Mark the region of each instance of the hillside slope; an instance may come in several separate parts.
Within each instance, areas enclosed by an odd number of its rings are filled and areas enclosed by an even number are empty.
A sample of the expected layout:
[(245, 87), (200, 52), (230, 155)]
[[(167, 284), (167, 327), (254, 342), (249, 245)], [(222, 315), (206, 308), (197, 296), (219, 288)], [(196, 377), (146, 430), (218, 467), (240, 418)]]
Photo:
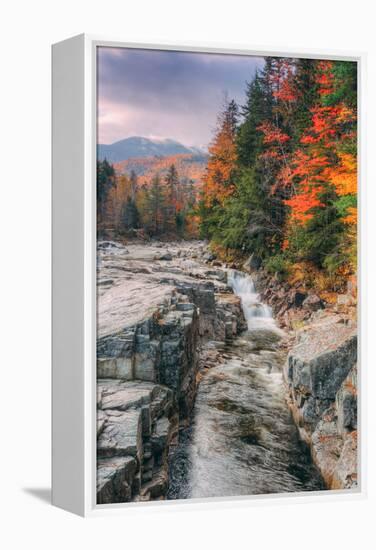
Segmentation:
[(188, 147), (172, 139), (152, 139), (137, 136), (124, 139), (111, 144), (98, 144), (97, 149), (98, 160), (104, 160), (105, 157), (111, 163), (115, 163), (136, 157), (169, 156), (179, 154), (200, 154), (204, 153), (200, 149)]

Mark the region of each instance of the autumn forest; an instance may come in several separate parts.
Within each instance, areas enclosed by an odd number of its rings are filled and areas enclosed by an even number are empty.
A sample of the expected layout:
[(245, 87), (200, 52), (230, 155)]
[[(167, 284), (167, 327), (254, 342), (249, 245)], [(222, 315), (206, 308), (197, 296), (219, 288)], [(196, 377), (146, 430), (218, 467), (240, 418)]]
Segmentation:
[(98, 231), (101, 236), (166, 240), (207, 238), (217, 253), (229, 259), (252, 254), (268, 272), (292, 278), (302, 271), (314, 280), (323, 280), (326, 287), (337, 288), (356, 272), (357, 172), (357, 65), (351, 62), (266, 57), (263, 65), (248, 82), (244, 83), (246, 101), (240, 105), (230, 97), (224, 96), (223, 105), (208, 150), (203, 153), (179, 154), (151, 158), (140, 170), (136, 161), (110, 162), (105, 158), (97, 162), (97, 179)]

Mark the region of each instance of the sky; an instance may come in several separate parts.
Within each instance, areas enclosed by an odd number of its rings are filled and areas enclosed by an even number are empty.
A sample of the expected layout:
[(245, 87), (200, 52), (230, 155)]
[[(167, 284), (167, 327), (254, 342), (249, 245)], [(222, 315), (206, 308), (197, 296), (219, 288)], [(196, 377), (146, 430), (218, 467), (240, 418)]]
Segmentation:
[(263, 58), (245, 56), (122, 48), (99, 47), (97, 71), (98, 85), (98, 143), (109, 144), (128, 137), (139, 136), (157, 139), (170, 138), (189, 146), (206, 147), (211, 140), (219, 112), (226, 93), (229, 99), (234, 99), (240, 104), (244, 104), (246, 83), (252, 80), (255, 70), (263, 66)]

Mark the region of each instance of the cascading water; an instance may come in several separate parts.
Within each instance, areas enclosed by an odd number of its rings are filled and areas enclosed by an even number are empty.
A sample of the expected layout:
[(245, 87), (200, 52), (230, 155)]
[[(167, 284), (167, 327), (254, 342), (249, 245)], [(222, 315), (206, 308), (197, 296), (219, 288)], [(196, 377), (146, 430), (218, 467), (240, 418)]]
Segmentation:
[(182, 431), (179, 446), (170, 463), (170, 476), (169, 499), (232, 496), (319, 490), (323, 489), (322, 480), (312, 463), (308, 449), (299, 439), (298, 434), (285, 401), (281, 369), (284, 358), (278, 349), (278, 344), (284, 333), (277, 327), (269, 307), (261, 303), (251, 278), (237, 271), (231, 271), (227, 281), (241, 299), (248, 330), (228, 346), (213, 342), (207, 345), (219, 348), (222, 360), (203, 377), (198, 388), (191, 426)]
[(253, 328), (255, 324), (255, 318), (261, 318), (268, 323), (272, 325), (275, 325), (271, 309), (266, 305), (260, 302), (258, 294), (257, 295), (252, 278), (237, 271), (233, 270), (229, 272), (228, 281), (234, 292), (234, 293), (240, 297), (244, 314), (248, 324), (249, 329)]

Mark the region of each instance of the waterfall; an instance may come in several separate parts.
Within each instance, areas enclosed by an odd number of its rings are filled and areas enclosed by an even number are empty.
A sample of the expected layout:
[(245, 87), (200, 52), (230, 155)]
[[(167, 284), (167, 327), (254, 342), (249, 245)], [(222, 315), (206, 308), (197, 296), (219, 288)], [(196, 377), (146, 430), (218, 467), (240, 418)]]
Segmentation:
[(252, 328), (261, 321), (263, 323), (274, 323), (271, 308), (265, 304), (261, 303), (253, 282), (251, 277), (235, 270), (230, 270), (228, 278), (228, 282), (235, 294), (239, 296), (241, 300), (243, 310), (249, 329)]
[(285, 399), (282, 371), (284, 356), (279, 349), (279, 342), (284, 335), (273, 319), (271, 309), (261, 302), (251, 277), (240, 272), (228, 270), (228, 283), (240, 299), (249, 330), (227, 343), (208, 341), (203, 351), (204, 365), (202, 370), (190, 426), (179, 430), (179, 445), (170, 458), (170, 477), (168, 499), (199, 498), (282, 493), (323, 489), (322, 481), (312, 462), (308, 449), (300, 443), (297, 431)]

